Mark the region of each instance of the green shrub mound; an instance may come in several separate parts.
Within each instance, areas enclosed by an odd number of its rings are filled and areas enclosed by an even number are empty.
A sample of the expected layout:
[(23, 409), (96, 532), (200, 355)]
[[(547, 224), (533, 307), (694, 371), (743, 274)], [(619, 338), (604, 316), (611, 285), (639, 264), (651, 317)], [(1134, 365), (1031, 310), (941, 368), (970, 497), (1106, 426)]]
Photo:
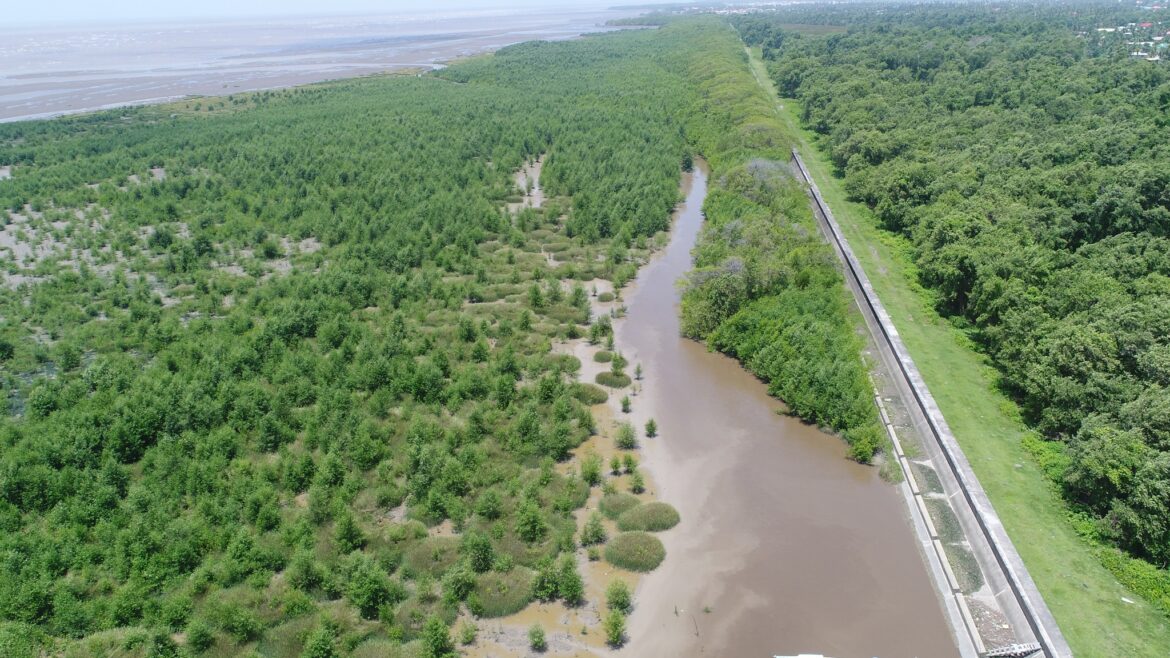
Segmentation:
[(611, 292), (603, 292), (598, 295), (597, 298), (599, 302), (606, 303), (611, 302), (615, 299), (615, 295)]
[(604, 389), (592, 384), (579, 382), (574, 384), (572, 391), (573, 397), (583, 404), (591, 405), (604, 404), (608, 399), (608, 394)]
[(606, 560), (615, 566), (632, 571), (641, 572), (653, 571), (665, 558), (665, 548), (658, 538), (646, 532), (626, 532), (618, 535), (606, 546), (605, 553)]
[(568, 354), (551, 354), (545, 359), (550, 368), (556, 369), (568, 373), (575, 373), (579, 371), (581, 366), (581, 361), (575, 356)]
[(595, 353), (593, 358), (595, 362), (603, 363), (607, 363), (612, 361), (614, 356), (612, 352), (606, 350), (602, 350)]
[(617, 519), (617, 527), (623, 531), (641, 531), (656, 532), (671, 529), (680, 522), (680, 516), (676, 509), (667, 503), (659, 502), (651, 502), (632, 507), (620, 515)]
[(602, 513), (611, 519), (618, 519), (622, 514), (642, 504), (638, 498), (632, 495), (623, 493), (611, 493), (603, 496), (599, 505)]
[(404, 557), (404, 564), (407, 569), (416, 574), (441, 575), (459, 559), (459, 539), (452, 537), (429, 537), (409, 548)]
[(630, 385), (631, 381), (630, 377), (624, 374), (617, 374), (610, 372), (603, 372), (597, 375), (595, 381), (599, 384), (611, 388), (624, 388)]
[(468, 598), (468, 607), (476, 616), (484, 618), (497, 618), (514, 614), (522, 610), (533, 600), (533, 575), (530, 570), (517, 567), (506, 573), (490, 572), (481, 575), (477, 578), (474, 589)]

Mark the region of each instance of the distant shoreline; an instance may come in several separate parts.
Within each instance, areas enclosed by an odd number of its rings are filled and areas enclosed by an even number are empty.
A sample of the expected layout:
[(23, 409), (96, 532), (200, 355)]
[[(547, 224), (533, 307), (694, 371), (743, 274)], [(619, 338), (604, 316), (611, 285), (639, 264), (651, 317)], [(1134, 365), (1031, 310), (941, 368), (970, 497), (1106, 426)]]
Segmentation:
[(441, 69), (451, 62), (532, 40), (555, 41), (578, 38), (585, 34), (628, 29), (604, 24), (622, 12), (606, 11), (527, 13), (500, 16), (449, 18), (438, 16), (425, 20), (397, 22), (391, 17), (358, 17), (315, 22), (296, 19), (267, 26), (244, 23), (207, 22), (185, 27), (172, 25), (161, 29), (132, 26), (85, 34), (70, 31), (30, 33), (0, 46), (0, 95), (0, 123), (43, 120), (88, 113), (298, 87), (304, 85), (387, 74)]

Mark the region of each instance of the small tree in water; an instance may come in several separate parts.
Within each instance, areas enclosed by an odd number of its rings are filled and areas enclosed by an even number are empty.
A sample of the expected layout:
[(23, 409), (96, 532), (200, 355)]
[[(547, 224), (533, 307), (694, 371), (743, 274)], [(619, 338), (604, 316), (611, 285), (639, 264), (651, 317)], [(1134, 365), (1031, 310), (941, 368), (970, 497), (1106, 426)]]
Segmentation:
[(646, 422), (645, 427), (645, 433), (647, 437), (652, 438), (657, 437), (657, 422), (652, 418)]
[(544, 631), (542, 627), (538, 625), (533, 625), (528, 632), (528, 636), (530, 647), (533, 651), (542, 652), (546, 650), (547, 644)]
[(623, 645), (625, 640), (625, 615), (619, 611), (611, 611), (606, 617), (603, 623), (603, 629), (605, 633), (607, 642), (611, 646), (616, 648)]
[(615, 443), (618, 448), (624, 450), (630, 450), (637, 447), (637, 439), (634, 427), (628, 423), (622, 423), (619, 427)]
[(631, 493), (640, 494), (645, 491), (645, 486), (643, 477), (641, 473), (636, 470), (631, 476), (630, 485)]
[(606, 532), (602, 523), (602, 518), (599, 512), (593, 511), (582, 529), (581, 538), (581, 545), (589, 546), (604, 543), (607, 538)]
[(601, 326), (597, 323), (593, 323), (590, 327), (588, 341), (590, 345), (597, 345), (601, 340), (603, 332)]
[(624, 614), (628, 614), (632, 607), (632, 597), (628, 586), (625, 581), (619, 580), (613, 580), (607, 588), (606, 593), (606, 602), (609, 609)]
[(620, 352), (614, 354), (611, 364), (611, 372), (616, 375), (622, 374), (624, 373), (624, 369), (628, 363), (624, 356), (622, 356)]
[(558, 591), (567, 606), (579, 606), (584, 601), (584, 585), (583, 580), (577, 569), (573, 554), (566, 554), (561, 559), (558, 570)]
[(630, 413), (632, 408), (631, 401), (629, 396), (624, 396), (621, 400), (621, 408), (624, 413)]
[(589, 453), (584, 459), (582, 463), (581, 472), (582, 480), (591, 486), (595, 486), (601, 483), (602, 477), (601, 471), (602, 465), (601, 457), (593, 453)]

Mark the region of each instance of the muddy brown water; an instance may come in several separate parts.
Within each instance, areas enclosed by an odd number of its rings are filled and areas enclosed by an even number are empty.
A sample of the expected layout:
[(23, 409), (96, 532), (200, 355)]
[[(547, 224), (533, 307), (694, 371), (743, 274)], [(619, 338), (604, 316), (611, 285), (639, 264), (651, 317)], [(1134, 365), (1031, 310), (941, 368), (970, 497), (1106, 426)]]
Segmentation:
[(782, 404), (767, 394), (765, 386), (733, 361), (679, 335), (677, 280), (691, 268), (691, 251), (702, 223), (701, 205), (706, 193), (707, 171), (697, 168), (685, 189), (687, 201), (678, 214), (668, 248), (642, 270), (633, 288), (626, 291), (627, 318), (617, 324), (617, 342), (633, 363), (642, 363), (646, 376), (635, 399), (634, 418), (640, 427), (652, 413), (659, 425), (659, 438), (643, 440), (644, 465), (658, 483), (657, 497), (677, 506), (684, 521), (661, 536), (667, 548), (667, 561), (640, 582), (628, 628), (629, 643), (617, 654), (633, 656), (761, 656), (813, 653), (840, 658), (948, 657), (958, 655), (897, 488), (880, 480), (876, 469), (847, 461), (841, 440), (779, 413)]

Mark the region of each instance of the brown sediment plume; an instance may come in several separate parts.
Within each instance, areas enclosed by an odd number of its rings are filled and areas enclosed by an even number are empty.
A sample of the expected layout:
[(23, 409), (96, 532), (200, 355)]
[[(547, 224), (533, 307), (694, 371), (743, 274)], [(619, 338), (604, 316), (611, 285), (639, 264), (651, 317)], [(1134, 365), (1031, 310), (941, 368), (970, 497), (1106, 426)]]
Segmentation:
[[(686, 656), (740, 656), (817, 653), (844, 658), (883, 656), (956, 656), (957, 652), (896, 489), (881, 480), (876, 469), (850, 462), (843, 441), (782, 413), (783, 403), (767, 394), (766, 386), (725, 356), (708, 352), (703, 345), (679, 337), (677, 280), (691, 268), (691, 253), (700, 227), (708, 174), (702, 162), (683, 180), (686, 201), (676, 213), (670, 242), (611, 303), (594, 303), (594, 313), (615, 314), (615, 349), (628, 358), (628, 373), (640, 362), (645, 376), (626, 389), (609, 390), (610, 400), (593, 408), (600, 432), (574, 451), (577, 459), (562, 469), (579, 468), (580, 458), (592, 451), (608, 465), (618, 421), (638, 427), (640, 468), (648, 483), (641, 500), (659, 499), (678, 508), (682, 519), (677, 527), (657, 534), (667, 547), (666, 561), (645, 576), (624, 571), (601, 560), (590, 562), (580, 550), (577, 564), (586, 582), (586, 605), (568, 610), (561, 604), (537, 604), (509, 618), (479, 621), (480, 637), (467, 655), (480, 657), (528, 655), (527, 628), (540, 623), (549, 638), (548, 656), (628, 655), (643, 658)], [(614, 578), (623, 578), (636, 592), (624, 648), (607, 648), (599, 621), (605, 615), (604, 590)], [(576, 356), (582, 363), (579, 380), (589, 382), (610, 365), (592, 360), (599, 347), (577, 339), (556, 345), (554, 350)], [(579, 528), (599, 504), (601, 488), (594, 488), (584, 509), (576, 513)], [(643, 428), (651, 417), (658, 423), (658, 438), (645, 438)], [(628, 492), (628, 475), (609, 479), (618, 491)], [(620, 412), (621, 396), (631, 396), (631, 413)], [(605, 521), (610, 538), (617, 532), (612, 521)]]
[(665, 562), (640, 582), (629, 624), (629, 644), (619, 653), (634, 656), (739, 656), (818, 653), (844, 658), (882, 656), (955, 656), (957, 652), (896, 489), (881, 480), (876, 469), (848, 461), (842, 440), (780, 413), (783, 404), (767, 394), (766, 386), (729, 358), (708, 352), (703, 345), (679, 337), (677, 280), (691, 268), (690, 252), (699, 233), (707, 173), (700, 162), (667, 247), (623, 294), (629, 314), (616, 324), (617, 344), (631, 363), (642, 363), (646, 375), (630, 416), (639, 428), (653, 415), (659, 427), (659, 438), (643, 439), (643, 468), (655, 477), (660, 498), (678, 508), (683, 521), (675, 528), (659, 534), (668, 549)]

